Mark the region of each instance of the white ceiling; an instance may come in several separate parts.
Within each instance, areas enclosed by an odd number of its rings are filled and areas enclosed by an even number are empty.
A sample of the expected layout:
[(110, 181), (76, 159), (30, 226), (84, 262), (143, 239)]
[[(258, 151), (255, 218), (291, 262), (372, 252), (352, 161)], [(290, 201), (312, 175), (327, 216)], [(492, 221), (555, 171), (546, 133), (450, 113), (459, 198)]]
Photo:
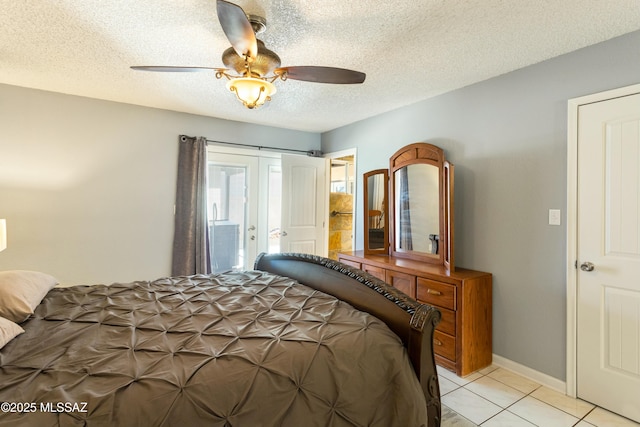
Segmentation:
[(225, 81), (216, 80), (214, 72), (190, 73), (151, 73), (130, 70), (131, 65), (223, 66), (220, 56), (229, 45), (217, 19), (215, 0), (0, 0), (0, 83), (261, 124), (317, 132), (326, 131), (639, 29), (640, 25), (640, 0), (396, 0), (392, 2), (329, 0), (236, 0), (246, 12), (267, 17), (267, 31), (259, 36), (281, 58), (283, 66), (316, 65), (354, 69), (368, 74), (364, 85), (331, 85), (296, 81), (276, 82), (277, 91), (270, 103), (258, 110), (246, 110), (225, 87)]

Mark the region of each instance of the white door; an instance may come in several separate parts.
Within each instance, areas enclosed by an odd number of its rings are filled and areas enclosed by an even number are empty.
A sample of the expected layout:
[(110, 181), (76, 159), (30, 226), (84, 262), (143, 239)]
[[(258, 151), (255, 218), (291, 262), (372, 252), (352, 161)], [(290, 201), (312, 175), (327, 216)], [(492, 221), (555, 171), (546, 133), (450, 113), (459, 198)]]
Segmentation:
[(219, 272), (235, 269), (242, 269), (250, 267), (257, 255), (257, 240), (256, 235), (258, 222), (258, 184), (259, 162), (257, 157), (209, 152), (208, 161), (208, 198), (209, 224), (212, 271)]
[(578, 397), (640, 422), (640, 93), (580, 106), (578, 112), (578, 214), (577, 311), (577, 393)]
[(280, 236), (280, 251), (285, 252), (308, 253), (326, 257), (325, 232), (324, 228), (326, 216), (326, 169), (327, 159), (292, 155), (282, 155), (282, 222)]
[(212, 271), (219, 272), (235, 269), (252, 269), (256, 257), (259, 252), (278, 252), (278, 241), (276, 232), (280, 222), (280, 196), (281, 192), (280, 159), (276, 157), (261, 157), (250, 155), (223, 153), (210, 150), (208, 154), (208, 208)]
[(258, 252), (276, 253), (280, 252), (281, 203), (282, 193), (282, 182), (281, 161), (280, 157), (260, 157), (260, 172), (259, 187), (258, 210), (258, 227), (257, 240)]

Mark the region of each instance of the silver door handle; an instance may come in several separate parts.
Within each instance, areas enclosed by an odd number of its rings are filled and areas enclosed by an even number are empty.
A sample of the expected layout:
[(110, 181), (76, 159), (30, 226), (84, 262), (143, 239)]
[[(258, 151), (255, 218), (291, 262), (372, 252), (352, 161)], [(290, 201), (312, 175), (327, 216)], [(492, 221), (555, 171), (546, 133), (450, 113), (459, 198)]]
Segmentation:
[(249, 227), (248, 230), (248, 231), (252, 231), (256, 229), (257, 228), (253, 225)]
[(595, 265), (593, 263), (589, 262), (585, 262), (580, 265), (580, 268), (582, 271), (589, 272), (593, 271), (595, 269)]
[(287, 236), (287, 232), (286, 231), (282, 231), (281, 234), (281, 236)]

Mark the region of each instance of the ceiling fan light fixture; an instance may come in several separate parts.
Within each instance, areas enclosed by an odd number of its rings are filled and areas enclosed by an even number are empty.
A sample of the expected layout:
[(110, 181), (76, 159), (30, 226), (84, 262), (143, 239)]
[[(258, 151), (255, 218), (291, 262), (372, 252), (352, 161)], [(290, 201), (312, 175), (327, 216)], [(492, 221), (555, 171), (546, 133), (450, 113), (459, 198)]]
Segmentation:
[(226, 85), (227, 89), (235, 94), (247, 109), (256, 109), (271, 100), (271, 96), (277, 92), (273, 83), (278, 79), (282, 81), (293, 80), (321, 83), (340, 84), (358, 84), (364, 82), (366, 75), (361, 72), (340, 68), (320, 66), (297, 66), (281, 67), (280, 57), (274, 52), (266, 48), (264, 42), (256, 38), (257, 34), (262, 33), (266, 27), (266, 19), (253, 15), (247, 15), (240, 6), (225, 0), (217, 0), (218, 20), (231, 46), (223, 52), (222, 61), (226, 68), (167, 66), (131, 66), (136, 70), (167, 72), (215, 71), (215, 78), (220, 79), (225, 78), (229, 80)]
[(227, 89), (234, 93), (244, 106), (250, 109), (258, 108), (266, 102), (271, 100), (271, 95), (276, 94), (276, 89), (275, 85), (268, 81), (259, 78), (251, 77), (238, 77), (228, 81), (226, 85)]

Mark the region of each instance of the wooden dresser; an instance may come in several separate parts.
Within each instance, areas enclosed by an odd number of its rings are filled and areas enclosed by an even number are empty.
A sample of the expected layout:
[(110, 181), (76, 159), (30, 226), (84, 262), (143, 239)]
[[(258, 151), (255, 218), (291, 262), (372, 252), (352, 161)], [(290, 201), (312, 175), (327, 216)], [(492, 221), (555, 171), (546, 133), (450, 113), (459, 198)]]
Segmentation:
[(455, 372), (459, 376), (465, 376), (492, 363), (492, 274), (459, 268), (452, 272), (447, 271), (444, 267), (412, 260), (382, 255), (367, 255), (362, 251), (338, 254), (339, 261), (353, 267), (361, 269), (383, 280), (421, 302), (435, 306), (442, 312), (442, 319), (434, 334), (434, 346), (437, 364)]

